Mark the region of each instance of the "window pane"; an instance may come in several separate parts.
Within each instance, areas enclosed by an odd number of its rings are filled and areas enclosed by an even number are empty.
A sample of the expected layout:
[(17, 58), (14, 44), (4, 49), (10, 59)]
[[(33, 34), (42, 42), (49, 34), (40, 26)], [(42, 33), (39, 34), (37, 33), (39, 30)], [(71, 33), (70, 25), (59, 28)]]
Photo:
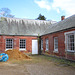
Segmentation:
[(26, 40), (24, 39), (20, 39), (20, 47), (21, 49), (25, 49), (26, 47)]
[(46, 39), (46, 50), (48, 50), (48, 45), (49, 47), (48, 40), (48, 39)]
[(12, 49), (13, 47), (13, 40), (11, 39), (6, 39), (6, 49)]
[(67, 43), (68, 47), (68, 50), (74, 50), (74, 34), (68, 34), (68, 45)]
[(54, 50), (57, 51), (58, 49), (58, 37), (54, 37)]
[(41, 40), (41, 50), (43, 50), (43, 40)]

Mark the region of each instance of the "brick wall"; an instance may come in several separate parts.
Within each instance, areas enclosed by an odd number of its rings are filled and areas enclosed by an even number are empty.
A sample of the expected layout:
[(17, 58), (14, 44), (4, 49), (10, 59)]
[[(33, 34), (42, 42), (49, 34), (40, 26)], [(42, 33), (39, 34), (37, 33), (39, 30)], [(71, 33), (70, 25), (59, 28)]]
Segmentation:
[[(50, 34), (42, 36), (41, 37), (43, 40), (43, 50), (45, 54), (46, 46), (46, 42), (45, 42), (48, 37), (49, 41), (49, 48), (48, 53), (52, 55), (56, 55), (62, 57), (67, 57), (65, 58), (75, 60), (75, 53), (66, 53), (65, 50), (65, 42), (64, 44), (65, 40), (65, 36), (64, 33), (67, 32), (75, 30), (75, 29), (71, 29), (69, 30), (63, 31)], [(4, 52), (6, 48), (5, 47), (5, 41), (8, 37), (9, 38), (13, 39), (14, 43), (13, 47), (14, 45), (14, 49), (19, 49), (19, 39), (26, 39), (26, 52), (32, 52), (32, 39), (37, 39), (37, 37), (27, 36), (0, 36), (0, 52)], [(58, 53), (55, 53), (54, 50), (54, 37), (58, 37)]]
[(13, 39), (13, 43), (14, 41), (13, 46), (14, 49), (18, 49), (19, 51), (19, 40), (22, 39), (26, 39), (26, 52), (32, 52), (32, 39), (37, 39), (37, 37), (27, 36), (0, 36), (0, 52), (4, 52), (6, 48), (5, 47), (6, 43), (5, 45), (5, 41), (8, 37), (9, 40), (10, 38)]
[[(49, 48), (48, 53), (52, 55), (61, 56), (59, 57), (64, 57), (68, 58), (69, 60), (69, 58), (73, 60), (75, 60), (75, 56), (74, 52), (71, 56), (70, 54), (65, 52), (65, 35), (64, 34), (65, 32), (74, 31), (75, 29), (69, 29), (69, 30), (58, 32), (46, 35), (45, 35), (41, 37), (43, 40), (43, 52), (46, 53), (45, 49), (46, 51), (46, 38), (50, 39), (49, 40)], [(58, 37), (58, 52), (54, 52), (54, 37)], [(68, 57), (66, 57), (66, 56), (67, 56)]]

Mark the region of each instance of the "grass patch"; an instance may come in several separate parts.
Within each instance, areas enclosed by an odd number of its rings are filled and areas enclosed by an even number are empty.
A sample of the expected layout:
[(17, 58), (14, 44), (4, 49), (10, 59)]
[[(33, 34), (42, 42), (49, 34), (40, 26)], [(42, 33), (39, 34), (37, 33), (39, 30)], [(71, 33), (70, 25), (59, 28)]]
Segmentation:
[(60, 58), (54, 57), (45, 56), (47, 57), (47, 60), (53, 61), (56, 65), (60, 65), (67, 66), (71, 66), (75, 67), (75, 62), (73, 61), (68, 60)]
[(47, 56), (43, 55), (33, 55), (29, 57), (32, 59), (19, 60), (15, 60), (15, 59), (10, 61), (10, 63), (17, 64), (34, 64), (39, 63), (52, 62), (56, 65), (59, 65), (62, 66), (60, 65), (65, 66), (71, 66), (75, 67), (75, 62), (67, 60), (54, 57)]

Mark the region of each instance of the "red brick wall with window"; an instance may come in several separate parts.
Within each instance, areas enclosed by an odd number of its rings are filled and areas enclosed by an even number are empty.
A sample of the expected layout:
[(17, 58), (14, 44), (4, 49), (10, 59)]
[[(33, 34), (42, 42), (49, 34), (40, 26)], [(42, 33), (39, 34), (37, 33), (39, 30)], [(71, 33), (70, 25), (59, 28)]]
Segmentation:
[(37, 39), (37, 37), (29, 36), (0, 36), (0, 52), (4, 52), (6, 48), (5, 45), (6, 47), (6, 42), (5, 44), (7, 38), (8, 39), (13, 39), (13, 49), (18, 49), (19, 51), (19, 40), (21, 39), (25, 39), (26, 41), (26, 52), (32, 52), (32, 39)]
[[(54, 55), (60, 56), (61, 57), (65, 57), (68, 58), (69, 60), (69, 58), (75, 60), (75, 55), (73, 53), (72, 55), (70, 54), (71, 55), (67, 54), (67, 57), (66, 56), (65, 49), (65, 35), (64, 34), (65, 32), (74, 31), (75, 29), (70, 29), (68, 30), (62, 31), (50, 34), (45, 35), (41, 37), (43, 40), (43, 50), (45, 53), (46, 47), (46, 43), (45, 39), (48, 38), (49, 40), (49, 54)], [(53, 52), (54, 50), (54, 37), (58, 37), (58, 53)]]

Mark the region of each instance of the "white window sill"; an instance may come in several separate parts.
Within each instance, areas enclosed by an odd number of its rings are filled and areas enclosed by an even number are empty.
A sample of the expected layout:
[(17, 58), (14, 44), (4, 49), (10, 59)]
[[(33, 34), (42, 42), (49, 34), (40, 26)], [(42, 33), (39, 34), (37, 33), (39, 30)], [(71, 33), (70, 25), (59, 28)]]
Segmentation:
[(42, 51), (44, 50), (42, 49), (41, 49)]
[(60, 53), (57, 51), (52, 51), (55, 53)]
[(40, 49), (43, 50), (43, 48)]
[(9, 50), (13, 50), (11, 49), (6, 49), (5, 51)]
[(66, 50), (66, 52), (75, 52), (75, 51), (71, 50)]
[(47, 51), (49, 50), (44, 50)]
[(26, 49), (18, 49), (21, 51), (26, 51)]

